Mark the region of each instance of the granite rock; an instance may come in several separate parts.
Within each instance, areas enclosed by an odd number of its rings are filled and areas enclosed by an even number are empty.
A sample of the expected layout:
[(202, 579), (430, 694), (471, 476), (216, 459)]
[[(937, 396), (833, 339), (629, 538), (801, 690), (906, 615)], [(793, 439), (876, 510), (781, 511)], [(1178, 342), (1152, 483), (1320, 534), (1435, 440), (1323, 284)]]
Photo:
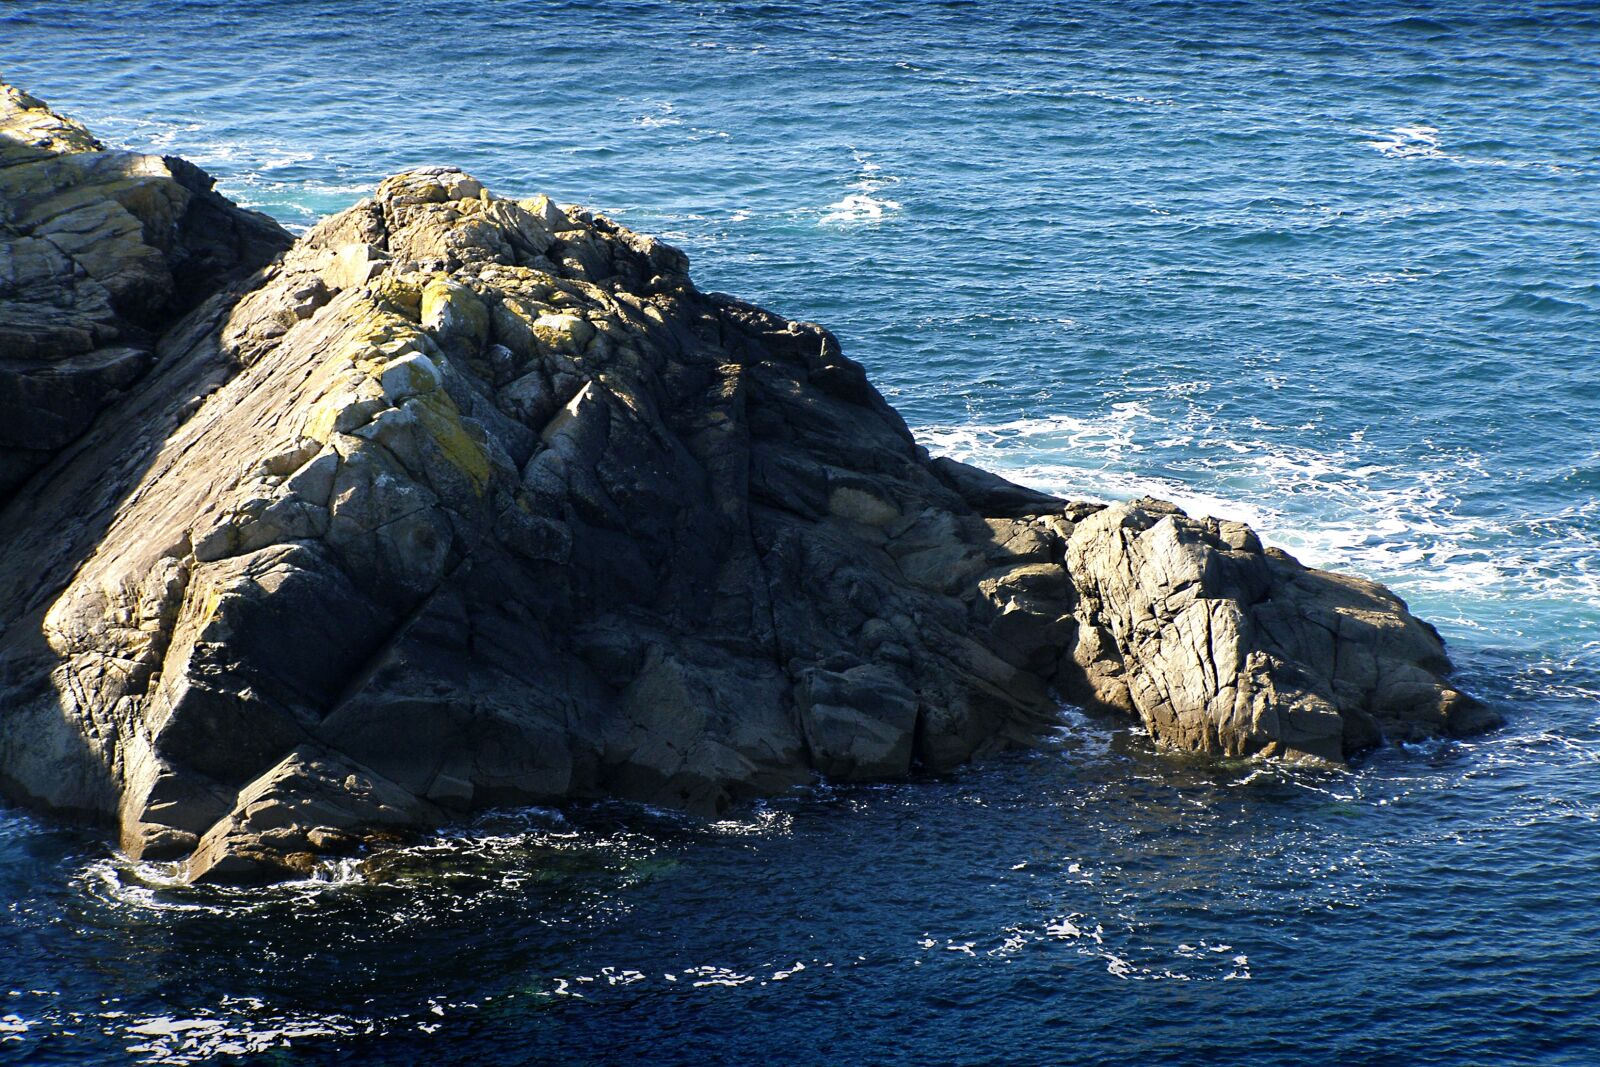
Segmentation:
[(105, 149), (80, 123), (57, 114), (24, 92), (0, 83), (0, 500), (86, 429), (100, 409), (145, 374), (154, 360), (156, 339), (193, 305), (256, 270), (290, 245), (292, 238), (267, 217), (240, 209), (213, 191), (211, 178), (184, 160)]
[[(0, 511), (0, 687), (0, 790), (16, 801), (110, 823), (130, 856), (181, 862), (190, 879), (247, 880), (295, 875), (320, 856), (428, 828), (484, 806), (615, 796), (709, 813), (816, 778), (869, 779), (948, 769), (985, 752), (1034, 739), (1056, 719), (1058, 696), (1140, 717), (1160, 744), (1219, 755), (1339, 761), (1380, 741), (1481, 729), (1493, 716), (1452, 686), (1439, 637), (1379, 585), (1304, 568), (1236, 524), (1190, 519), (1159, 501), (1106, 506), (1061, 501), (925, 451), (829, 332), (693, 286), (681, 252), (579, 208), (495, 196), (463, 172), (438, 166), (395, 175), (235, 289), (218, 266), (219, 292), (160, 333), (149, 374), (123, 385), (97, 421)], [(88, 137), (29, 113), (40, 142)], [(142, 253), (129, 277), (162, 276)]]

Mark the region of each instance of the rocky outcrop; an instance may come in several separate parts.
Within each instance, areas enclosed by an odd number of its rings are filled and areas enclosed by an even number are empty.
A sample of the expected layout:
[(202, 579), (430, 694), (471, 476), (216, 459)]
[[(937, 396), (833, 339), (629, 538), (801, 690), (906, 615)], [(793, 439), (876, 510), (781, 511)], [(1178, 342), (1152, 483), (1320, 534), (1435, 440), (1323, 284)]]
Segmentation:
[(287, 247), (292, 238), (265, 216), (241, 210), (211, 190), (212, 179), (185, 161), (104, 149), (81, 124), (58, 115), (24, 92), (0, 83), (0, 501), (52, 455), (83, 432), (101, 408), (150, 369), (155, 339), (183, 313), (211, 294), (257, 269)]
[(1054, 693), (1142, 717), (1158, 741), (1191, 751), (1337, 761), (1390, 735), (1421, 736), (1480, 728), (1487, 713), (1450, 686), (1439, 638), (1381, 587), (1301, 567), (1236, 524), (1192, 520), (1158, 501), (1108, 507), (1059, 501), (926, 452), (827, 331), (694, 287), (680, 252), (576, 207), (495, 197), (462, 172), (438, 167), (388, 178), (371, 198), (317, 226), (237, 298), (217, 297), (161, 337), (157, 366), (0, 514), (0, 640), (0, 785), (13, 799), (110, 821), (131, 856), (182, 861), (191, 879), (275, 877), (325, 853), (490, 806), (610, 794), (705, 812), (814, 778), (882, 778), (947, 767), (1036, 734), (1055, 714)]
[(1255, 533), (1241, 523), (1191, 518), (1166, 502), (1146, 500), (1108, 507), (1077, 526), (1067, 543), (1066, 564), (1078, 593), (1074, 658), (1082, 674), (1062, 680), (1070, 695), (1085, 705), (1136, 710), (1157, 743), (1184, 750), (1233, 756), (1292, 756), (1334, 762), (1377, 745), (1384, 736), (1399, 740), (1472, 734), (1494, 725), (1497, 717), (1484, 705), (1439, 681), (1451, 668), (1436, 630), (1410, 614), (1403, 601), (1378, 583), (1307, 568), (1277, 549), (1264, 550)]

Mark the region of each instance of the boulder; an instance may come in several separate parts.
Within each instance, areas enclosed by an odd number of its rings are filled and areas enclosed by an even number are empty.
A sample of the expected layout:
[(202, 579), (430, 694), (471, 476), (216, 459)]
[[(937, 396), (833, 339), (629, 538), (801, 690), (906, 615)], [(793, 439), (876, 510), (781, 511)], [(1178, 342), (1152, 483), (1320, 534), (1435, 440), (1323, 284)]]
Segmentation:
[(1338, 761), (1387, 736), (1447, 735), (1486, 725), (1490, 715), (1451, 686), (1439, 638), (1380, 586), (1302, 568), (1238, 525), (1191, 519), (1157, 501), (1107, 507), (1056, 500), (926, 452), (829, 332), (693, 286), (683, 253), (580, 208), (497, 197), (461, 171), (435, 166), (387, 178), (370, 198), (322, 222), (241, 288), (224, 289), (161, 333), (149, 372), (123, 389), (89, 432), (0, 509), (0, 791), (14, 800), (113, 824), (128, 855), (181, 862), (192, 879), (259, 879), (304, 870), (314, 857), (431, 826), (484, 806), (615, 796), (705, 813), (824, 776), (862, 780), (949, 769), (982, 753), (1034, 739), (1058, 714), (1057, 694), (1142, 717), (1159, 743), (1198, 752)]
[(1062, 686), (1082, 703), (1135, 711), (1158, 743), (1178, 749), (1231, 756), (1280, 756), (1335, 763), (1377, 744), (1384, 736), (1400, 740), (1472, 734), (1494, 724), (1495, 715), (1481, 703), (1440, 680), (1450, 671), (1442, 641), (1433, 627), (1411, 615), (1403, 601), (1378, 583), (1304, 567), (1285, 552), (1263, 548), (1256, 534), (1242, 523), (1191, 518), (1169, 503), (1145, 500), (1111, 506), (1081, 522), (1067, 542), (1067, 568), (1079, 597), (1077, 638)]

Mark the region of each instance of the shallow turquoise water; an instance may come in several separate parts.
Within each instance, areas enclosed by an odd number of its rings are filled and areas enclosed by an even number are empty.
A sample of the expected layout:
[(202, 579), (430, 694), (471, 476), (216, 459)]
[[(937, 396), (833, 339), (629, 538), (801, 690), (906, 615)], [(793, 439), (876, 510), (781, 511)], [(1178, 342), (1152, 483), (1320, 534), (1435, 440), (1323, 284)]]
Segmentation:
[(344, 875), (266, 895), (203, 894), (163, 887), (159, 873), (100, 861), (101, 842), (10, 814), (0, 827), (0, 1052), (77, 1063), (262, 1048), (279, 1060), (466, 1058), (488, 1062), (1139, 1062), (1592, 1063), (1600, 1059), (1600, 1016), (1590, 1004), (1600, 957), (1600, 351), (1600, 13), (1585, 5), (1121, 4), (717, 4), (21, 3), (0, 6), (0, 72), (122, 144), (186, 155), (217, 174), (226, 193), (299, 226), (351, 203), (388, 171), (428, 161), (458, 163), (501, 192), (579, 200), (685, 247), (699, 282), (832, 327), (930, 446), (1075, 496), (1159, 495), (1246, 520), (1301, 557), (1385, 579), (1442, 627), (1471, 685), (1506, 710), (1508, 728), (1481, 741), (1381, 753), (1353, 774), (1321, 778), (1174, 762), (1109, 724), (1066, 717), (1059, 750), (1002, 760), (940, 781), (793, 796), (712, 828), (622, 809), (508, 814), (414, 853), (397, 882), (363, 886)]

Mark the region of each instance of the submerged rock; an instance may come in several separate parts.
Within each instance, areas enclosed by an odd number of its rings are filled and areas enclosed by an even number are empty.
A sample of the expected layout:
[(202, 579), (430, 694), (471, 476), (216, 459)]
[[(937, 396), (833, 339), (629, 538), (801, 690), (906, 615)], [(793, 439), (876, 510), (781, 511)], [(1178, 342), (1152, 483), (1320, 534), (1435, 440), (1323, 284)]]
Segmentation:
[(205, 303), (161, 336), (157, 367), (104, 412), (92, 431), (0, 513), (0, 717), (0, 785), (12, 799), (115, 822), (131, 856), (184, 861), (191, 879), (272, 878), (370, 837), (432, 826), (484, 806), (612, 795), (706, 812), (823, 775), (858, 780), (947, 767), (1037, 734), (1055, 715), (1054, 694), (1140, 716), (1160, 743), (1198, 752), (1338, 761), (1389, 736), (1430, 736), (1482, 728), (1493, 716), (1450, 686), (1440, 639), (1381, 586), (1302, 567), (1237, 524), (1192, 519), (1155, 500), (1105, 507), (1059, 501), (925, 451), (828, 332), (693, 286), (682, 253), (581, 209), (496, 197), (459, 170), (433, 167), (387, 178), (371, 198), (317, 226), (238, 295)]

